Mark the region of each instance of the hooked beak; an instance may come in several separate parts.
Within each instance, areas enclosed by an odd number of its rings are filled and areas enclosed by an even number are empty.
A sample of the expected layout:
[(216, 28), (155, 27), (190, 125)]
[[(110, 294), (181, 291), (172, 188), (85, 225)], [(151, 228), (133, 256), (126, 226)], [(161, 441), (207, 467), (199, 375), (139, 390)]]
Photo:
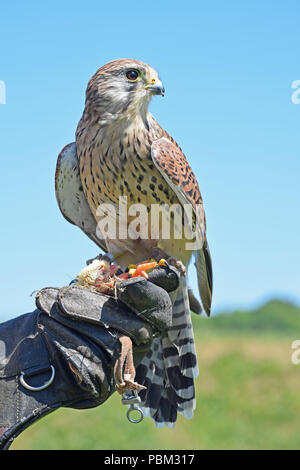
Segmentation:
[(165, 94), (165, 89), (161, 82), (159, 83), (146, 86), (146, 89), (150, 91), (153, 95), (159, 95), (164, 96)]

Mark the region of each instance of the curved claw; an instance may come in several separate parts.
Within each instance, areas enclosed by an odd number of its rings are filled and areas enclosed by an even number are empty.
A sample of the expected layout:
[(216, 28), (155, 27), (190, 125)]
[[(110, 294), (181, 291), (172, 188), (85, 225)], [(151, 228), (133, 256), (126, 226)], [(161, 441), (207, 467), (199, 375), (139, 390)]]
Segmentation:
[(168, 255), (163, 250), (158, 247), (154, 247), (152, 250), (152, 254), (153, 258), (157, 260), (160, 264), (161, 261), (165, 262), (166, 261), (171, 265), (177, 268), (181, 274), (181, 275), (185, 276), (186, 274), (186, 268), (182, 262), (176, 258)]

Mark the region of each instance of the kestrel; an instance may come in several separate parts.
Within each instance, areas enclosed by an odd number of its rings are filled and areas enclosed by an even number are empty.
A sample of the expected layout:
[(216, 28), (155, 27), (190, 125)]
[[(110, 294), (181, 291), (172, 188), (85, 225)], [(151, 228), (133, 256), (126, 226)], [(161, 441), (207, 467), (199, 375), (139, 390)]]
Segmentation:
[[(165, 90), (155, 69), (143, 62), (130, 59), (120, 59), (102, 66), (88, 82), (84, 112), (77, 128), (76, 141), (66, 146), (59, 154), (56, 171), (56, 195), (61, 212), (68, 221), (78, 226), (103, 250), (112, 254), (118, 264), (124, 267), (152, 257), (157, 249), (188, 266), (194, 253), (202, 308), (210, 315), (212, 288), (212, 271), (210, 254), (206, 238), (206, 225), (202, 198), (197, 181), (181, 149), (171, 136), (161, 127), (150, 113), (148, 107), (153, 95), (164, 95)], [(190, 301), (193, 311), (201, 309), (186, 284), (186, 277), (181, 275), (181, 283), (174, 302), (172, 328), (162, 337), (154, 339), (151, 349), (137, 369), (137, 381), (147, 386), (147, 390), (140, 392), (144, 411), (153, 418), (157, 426), (174, 426), (178, 411), (188, 418), (192, 416), (195, 405), (194, 379), (198, 373), (190, 311)], [(149, 219), (147, 223), (148, 237), (120, 237), (120, 196), (130, 205), (139, 204), (146, 208)], [(171, 229), (169, 237), (163, 237), (160, 229), (157, 237), (150, 237), (151, 211), (154, 205), (162, 209), (166, 217), (177, 221)], [(104, 203), (116, 209), (116, 236), (99, 237), (98, 223), (101, 218), (98, 210)], [(188, 222), (189, 230), (183, 231), (181, 226), (186, 225), (186, 207), (191, 207), (192, 219)], [(195, 234), (197, 241), (194, 249), (186, 248), (190, 238), (190, 233)], [(184, 209), (179, 220), (172, 209), (173, 205)], [(127, 227), (134, 218), (128, 211)], [(180, 239), (177, 233), (183, 233)]]

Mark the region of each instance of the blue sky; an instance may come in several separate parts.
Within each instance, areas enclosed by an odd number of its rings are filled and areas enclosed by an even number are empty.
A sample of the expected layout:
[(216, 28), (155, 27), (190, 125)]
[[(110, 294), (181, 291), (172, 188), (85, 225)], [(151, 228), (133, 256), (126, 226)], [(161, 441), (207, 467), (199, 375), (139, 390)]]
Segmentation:
[(102, 65), (111, 60), (124, 57), (140, 59), (157, 68), (166, 88), (165, 98), (155, 97), (150, 110), (183, 148), (198, 179), (205, 204), (215, 280), (213, 311), (239, 306), (250, 307), (274, 296), (300, 302), (299, 197), (299, 134), (300, 106), (292, 103), (292, 81), (300, 79), (299, 60), (299, 22), (300, 4), (296, 1), (227, 1), (143, 2), (59, 1), (48, 2), (20, 1), (2, 3), (0, 18), (0, 79), (6, 83), (6, 105), (0, 105), (1, 211), (1, 295), (0, 318), (8, 318), (33, 309), (34, 301), (31, 292), (47, 285), (61, 286), (67, 284), (82, 267), (87, 259), (97, 254), (97, 248), (76, 228), (63, 220), (56, 203), (54, 189), (54, 172), (58, 153), (65, 144), (74, 141), (74, 133), (83, 109), (85, 88), (90, 77)]

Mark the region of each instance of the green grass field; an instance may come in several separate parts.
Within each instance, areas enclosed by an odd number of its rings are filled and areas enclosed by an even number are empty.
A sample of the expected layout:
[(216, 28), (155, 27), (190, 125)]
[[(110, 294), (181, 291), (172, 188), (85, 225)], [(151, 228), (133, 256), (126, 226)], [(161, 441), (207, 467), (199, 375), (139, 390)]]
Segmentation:
[(200, 374), (196, 382), (197, 396), (197, 407), (194, 418), (186, 420), (180, 416), (175, 429), (156, 429), (150, 418), (137, 425), (128, 423), (125, 416), (126, 409), (121, 403), (120, 396), (116, 394), (100, 407), (82, 411), (66, 409), (60, 409), (36, 423), (15, 440), (11, 449), (177, 449), (300, 449), (299, 423), (300, 419), (300, 365), (294, 365), (291, 361), (292, 350), (291, 345), (295, 339), (300, 339), (300, 309), (288, 303), (274, 301), (253, 312), (240, 312), (228, 313), (208, 319), (198, 317), (193, 319), (196, 339)]

